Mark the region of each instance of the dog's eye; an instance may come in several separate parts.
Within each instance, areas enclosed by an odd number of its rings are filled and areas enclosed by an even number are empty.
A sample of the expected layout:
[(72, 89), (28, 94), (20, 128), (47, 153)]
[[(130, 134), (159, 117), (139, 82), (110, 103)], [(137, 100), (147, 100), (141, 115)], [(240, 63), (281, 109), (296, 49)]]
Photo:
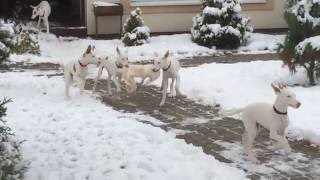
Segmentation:
[(286, 97), (291, 98), (291, 96), (289, 95)]

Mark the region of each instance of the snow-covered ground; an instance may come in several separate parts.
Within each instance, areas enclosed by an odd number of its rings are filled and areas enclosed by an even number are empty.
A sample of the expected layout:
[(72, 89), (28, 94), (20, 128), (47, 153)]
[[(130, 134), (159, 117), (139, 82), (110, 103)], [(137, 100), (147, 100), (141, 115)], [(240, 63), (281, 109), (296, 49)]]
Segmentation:
[[(96, 53), (100, 56), (115, 55), (116, 51), (115, 50), (117, 46), (118, 46), (124, 49), (123, 44), (119, 39), (111, 40), (96, 40), (88, 39), (66, 38), (58, 38), (51, 34), (49, 35), (41, 33), (37, 37), (39, 41), (41, 53), (41, 56), (31, 55), (11, 55), (11, 61), (16, 62), (25, 62), (34, 63), (47, 62), (63, 64), (71, 60), (78, 59), (85, 50), (88, 45), (91, 44), (96, 46)], [(217, 52), (214, 48), (209, 48), (198, 45), (192, 42), (190, 34), (179, 34), (175, 35), (167, 35), (151, 37), (150, 39), (150, 43), (145, 45), (127, 48), (130, 61), (141, 61), (154, 59), (154, 52), (160, 53), (164, 52), (168, 49), (170, 50), (174, 57), (181, 59), (182, 58), (189, 58), (195, 56), (199, 56), (212, 55)], [(282, 42), (284, 37), (283, 35), (273, 35), (253, 33), (247, 44), (239, 48), (239, 52), (246, 53), (259, 53), (272, 52), (275, 50), (277, 43)]]
[[(138, 179), (155, 180), (173, 179), (180, 180), (192, 180), (197, 179), (201, 180), (224, 179), (245, 179), (245, 173), (239, 169), (228, 166), (203, 153), (201, 148), (188, 145), (182, 140), (176, 139), (174, 134), (166, 132), (150, 125), (139, 122), (139, 120), (158, 122), (154, 119), (136, 114), (126, 114), (118, 112), (104, 105), (98, 100), (88, 94), (80, 96), (76, 88), (72, 89), (73, 99), (69, 101), (65, 100), (63, 92), (64, 84), (62, 77), (35, 76), (40, 72), (32, 71), (26, 72), (12, 72), (0, 74), (0, 95), (12, 98), (13, 102), (8, 104), (8, 110), (6, 118), (8, 125), (12, 128), (18, 139), (26, 141), (22, 144), (23, 157), (30, 162), (30, 167), (27, 172), (25, 180), (43, 179), (48, 180), (75, 180), (88, 179), (97, 180), (108, 179), (125, 180), (129, 179), (134, 180)], [(41, 72), (41, 74), (53, 74), (56, 72)]]
[[(291, 76), (286, 67), (282, 67), (282, 62), (278, 61), (271, 61), (265, 62), (259, 61), (255, 62), (228, 64), (206, 64), (199, 67), (185, 68), (181, 70), (181, 88), (183, 93), (190, 97), (209, 104), (220, 104), (223, 109), (239, 108), (254, 102), (268, 102), (273, 103), (275, 96), (270, 84), (277, 81), (285, 82), (291, 85), (299, 84), (302, 85), (307, 82), (306, 76), (303, 69), (299, 69), (297, 74)], [(320, 105), (320, 86), (308, 87), (295, 86), (297, 87), (290, 87), (296, 94), (298, 99), (302, 102), (302, 106), (298, 109), (289, 109), (290, 118), (289, 133), (291, 137), (304, 138), (319, 145), (320, 143), (320, 120), (319, 122), (320, 113), (319, 109)]]

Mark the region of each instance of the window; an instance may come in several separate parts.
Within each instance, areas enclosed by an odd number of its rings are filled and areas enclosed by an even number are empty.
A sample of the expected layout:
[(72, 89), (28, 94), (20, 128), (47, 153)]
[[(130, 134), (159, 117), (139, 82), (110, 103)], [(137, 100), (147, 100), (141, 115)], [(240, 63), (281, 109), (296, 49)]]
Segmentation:
[(201, 1), (199, 0), (131, 0), (131, 4), (135, 6), (159, 6), (166, 5), (164, 6), (171, 5), (200, 5), (201, 3)]

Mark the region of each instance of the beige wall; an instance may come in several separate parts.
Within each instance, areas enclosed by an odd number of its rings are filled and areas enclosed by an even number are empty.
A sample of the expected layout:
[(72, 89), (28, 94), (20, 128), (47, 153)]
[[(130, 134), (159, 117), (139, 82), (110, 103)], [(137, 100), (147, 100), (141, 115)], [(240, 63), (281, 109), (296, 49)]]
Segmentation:
[[(174, 11), (169, 11), (168, 13), (164, 13), (160, 11), (156, 11), (153, 13), (147, 9), (143, 16), (145, 24), (149, 26), (152, 32), (166, 32), (185, 31), (189, 31), (192, 25), (192, 19), (196, 14), (198, 7), (194, 11), (193, 8), (189, 14), (189, 10), (183, 11), (184, 8), (180, 8), (179, 13), (174, 13)], [(260, 8), (254, 9), (245, 7), (243, 12), (246, 16), (250, 17), (253, 25), (256, 29), (284, 28), (285, 28), (286, 24), (283, 18), (283, 9), (285, 0), (269, 0), (272, 4), (271, 8)], [(98, 30), (100, 34), (108, 34), (119, 33), (119, 17), (98, 17)], [(95, 34), (95, 22), (94, 15), (92, 9), (92, 2), (95, 0), (87, 0), (87, 10), (86, 14), (87, 16), (87, 20), (88, 34)], [(124, 15), (123, 21), (124, 23), (128, 15)], [(98, 0), (101, 1), (108, 1), (106, 0)]]
[(284, 7), (286, 0), (274, 0), (273, 3), (273, 10), (264, 10), (266, 11), (259, 10), (247, 11), (243, 11), (244, 15), (245, 15), (251, 18), (251, 21), (254, 27), (254, 28), (261, 29), (281, 28), (286, 28), (287, 26), (285, 21), (284, 20), (283, 15)]

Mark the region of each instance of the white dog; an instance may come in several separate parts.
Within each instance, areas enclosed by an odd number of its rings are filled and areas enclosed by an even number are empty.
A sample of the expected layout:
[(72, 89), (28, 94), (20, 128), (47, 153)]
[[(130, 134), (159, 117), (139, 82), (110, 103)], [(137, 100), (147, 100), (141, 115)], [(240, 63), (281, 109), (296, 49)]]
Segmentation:
[(32, 6), (29, 7), (33, 8), (32, 14), (31, 18), (34, 19), (39, 16), (37, 27), (39, 30), (40, 26), (41, 19), (46, 27), (47, 34), (48, 32), (49, 34), (49, 21), (48, 19), (51, 13), (51, 8), (49, 3), (47, 2), (49, 1), (41, 1), (39, 5), (35, 6), (30, 5)]
[(241, 109), (233, 110), (224, 113), (224, 115), (230, 116), (235, 114), (242, 113), (242, 121), (244, 125), (245, 130), (242, 136), (242, 141), (244, 145), (244, 152), (248, 155), (249, 159), (253, 161), (258, 162), (258, 161), (253, 154), (252, 150), (251, 152), (252, 145), (257, 134), (257, 126), (258, 124), (270, 131), (269, 137), (278, 142), (277, 147), (284, 148), (288, 154), (291, 150), (289, 144), (286, 138), (286, 129), (288, 125), (289, 121), (287, 110), (289, 106), (295, 108), (299, 108), (301, 104), (296, 98), (296, 95), (292, 91), (288, 90), (285, 85), (277, 85), (271, 84), (272, 87), (277, 95), (274, 104), (262, 103), (254, 103), (247, 106)]
[(107, 83), (108, 93), (110, 95), (112, 94), (111, 87), (111, 81), (113, 81), (114, 82), (116, 86), (116, 90), (118, 94), (120, 93), (121, 89), (121, 84), (120, 84), (123, 68), (128, 66), (128, 58), (127, 53), (121, 53), (118, 47), (116, 48), (117, 56), (117, 57), (112, 56), (102, 59), (100, 64), (98, 74), (96, 79), (95, 80), (93, 88), (93, 92), (95, 92), (98, 81), (100, 78), (102, 74), (104, 68), (107, 70), (108, 74), (108, 79)]
[[(169, 50), (168, 50), (163, 57), (160, 57), (155, 60), (153, 66), (153, 71), (155, 72), (160, 71), (161, 68), (163, 70), (162, 89), (162, 98), (159, 106), (163, 106), (165, 102), (166, 98), (167, 89), (168, 87), (169, 79), (171, 79), (170, 92), (169, 96), (171, 97), (175, 97), (177, 95), (181, 95), (181, 93), (179, 89), (180, 83), (180, 77), (179, 75), (180, 65), (179, 61), (171, 57), (169, 57), (170, 55)], [(174, 86), (174, 82), (175, 84), (175, 89)]]
[[(141, 85), (145, 84), (146, 85), (147, 85), (159, 78), (160, 74), (160, 71), (154, 71), (153, 65), (151, 64), (147, 64), (145, 65), (129, 65), (129, 66), (124, 68), (123, 71), (122, 78), (122, 82), (126, 85), (128, 93), (131, 94), (132, 94), (136, 91), (137, 87), (136, 83), (134, 79), (135, 78), (141, 78), (142, 80), (140, 84)], [(144, 81), (147, 79), (147, 82)]]
[(86, 80), (88, 65), (91, 64), (99, 64), (101, 60), (101, 59), (97, 57), (93, 54), (94, 48), (90, 44), (87, 49), (83, 55), (79, 60), (70, 62), (64, 66), (65, 86), (65, 94), (68, 99), (70, 99), (69, 90), (70, 86), (72, 85), (74, 81), (78, 81), (80, 88), (80, 94), (84, 93), (83, 92)]

